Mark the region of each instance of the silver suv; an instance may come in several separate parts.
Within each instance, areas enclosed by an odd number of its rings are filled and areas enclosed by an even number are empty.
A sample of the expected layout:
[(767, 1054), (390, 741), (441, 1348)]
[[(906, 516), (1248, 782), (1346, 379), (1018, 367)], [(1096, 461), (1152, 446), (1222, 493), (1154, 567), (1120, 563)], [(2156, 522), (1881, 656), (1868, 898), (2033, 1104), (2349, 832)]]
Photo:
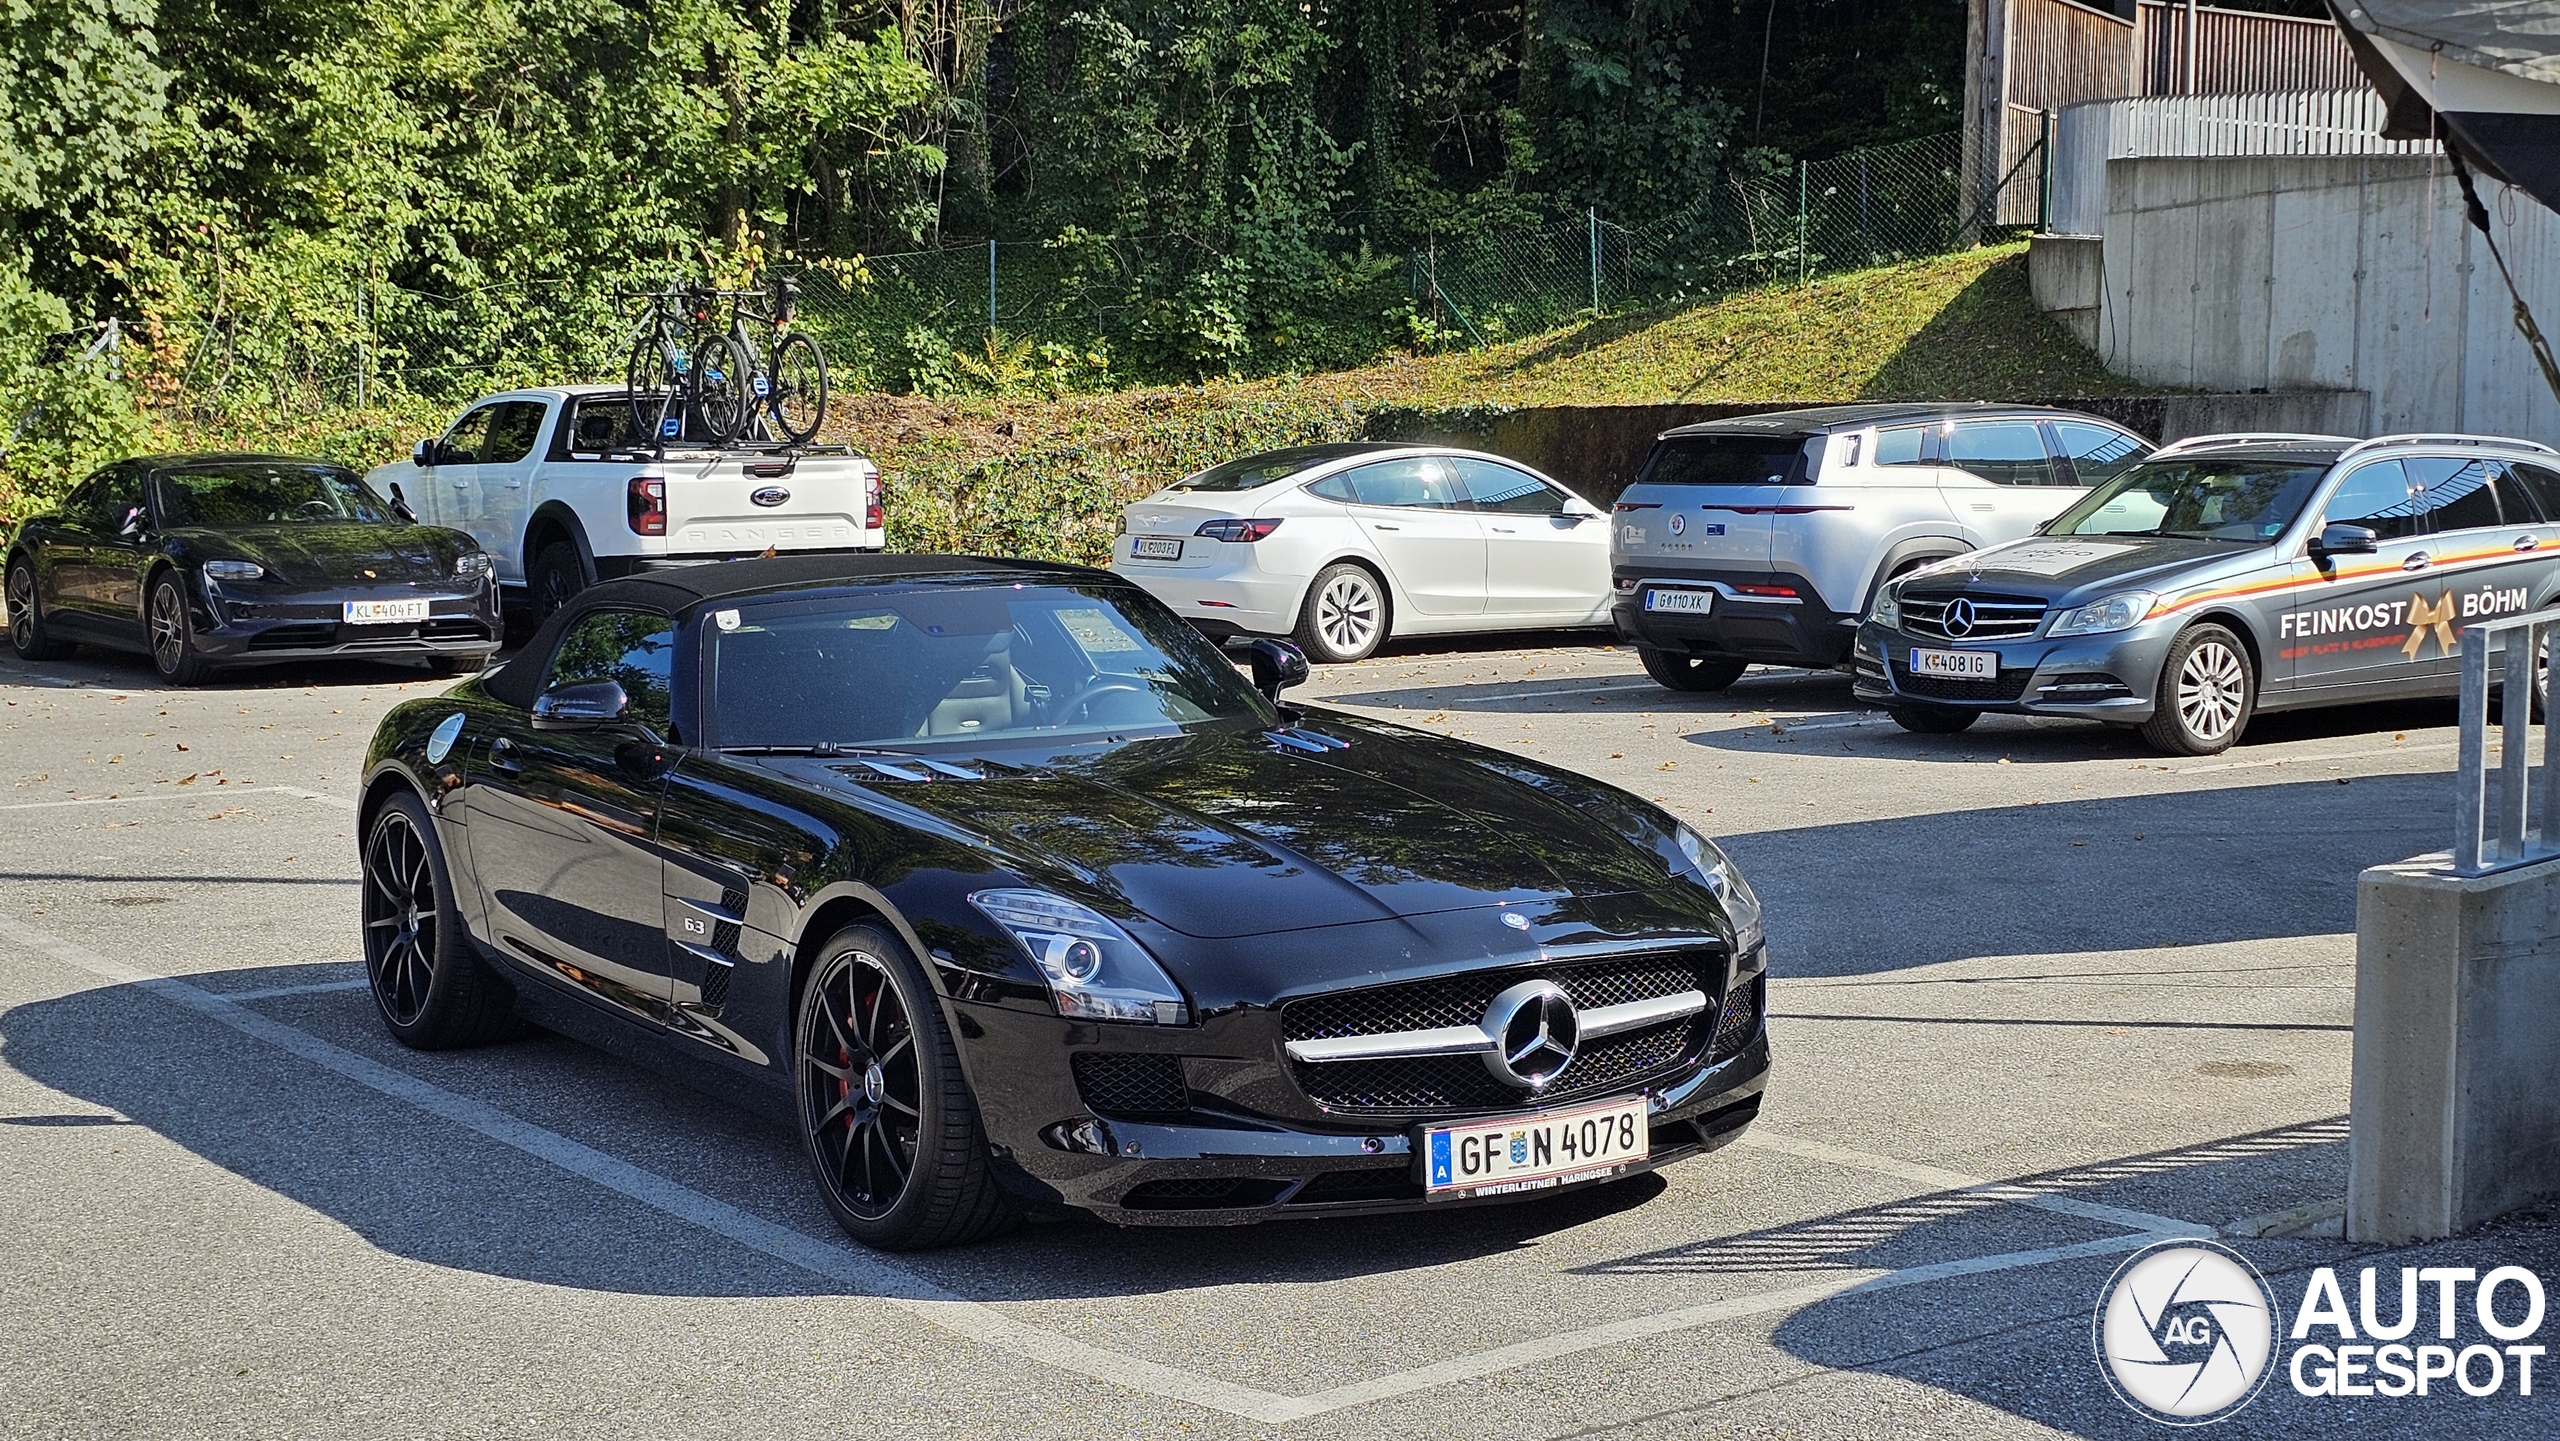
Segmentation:
[(1613, 622), (1658, 682), (1676, 690), (1707, 691), (1729, 687), (1752, 662), (1821, 667), (1843, 664), (1860, 618), (1883, 583), (1929, 563), (2023, 537), (2150, 452), (2151, 442), (2097, 416), (2043, 408), (1959, 403), (1846, 405), (1767, 413), (1666, 431), (1612, 516)]
[[(1918, 733), (1958, 732), (1985, 710), (2079, 717), (2138, 728), (2155, 747), (2174, 754), (2209, 755), (2232, 746), (2258, 711), (2452, 693), (2460, 678), (2461, 628), (2480, 620), (2541, 610), (2560, 598), (2560, 452), (2532, 441), (2461, 435), (2394, 435), (2363, 441), (2323, 436), (2245, 435), (2176, 442), (2089, 493), (2035, 537), (1930, 567), (1883, 587), (1856, 641), (1854, 693)], [(2539, 673), (2534, 700), (2546, 699), (2547, 673)]]

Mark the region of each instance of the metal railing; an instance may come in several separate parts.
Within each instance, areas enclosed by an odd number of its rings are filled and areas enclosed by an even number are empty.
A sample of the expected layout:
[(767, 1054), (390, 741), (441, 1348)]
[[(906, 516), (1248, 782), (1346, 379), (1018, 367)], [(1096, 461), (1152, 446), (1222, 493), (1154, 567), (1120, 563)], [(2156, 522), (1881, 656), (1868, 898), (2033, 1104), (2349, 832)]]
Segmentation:
[[(2454, 862), (2456, 874), (2475, 877), (2560, 856), (2560, 726), (2544, 725), (2538, 775), (2531, 772), (2531, 716), (2536, 690), (2547, 699), (2553, 647), (2560, 642), (2560, 606), (2471, 625), (2461, 630), (2461, 679)], [(2501, 682), (2520, 671), (2533, 677), (2531, 685), (2503, 684), (2500, 708), (2500, 746), (2493, 835), (2486, 741), (2493, 655)]]

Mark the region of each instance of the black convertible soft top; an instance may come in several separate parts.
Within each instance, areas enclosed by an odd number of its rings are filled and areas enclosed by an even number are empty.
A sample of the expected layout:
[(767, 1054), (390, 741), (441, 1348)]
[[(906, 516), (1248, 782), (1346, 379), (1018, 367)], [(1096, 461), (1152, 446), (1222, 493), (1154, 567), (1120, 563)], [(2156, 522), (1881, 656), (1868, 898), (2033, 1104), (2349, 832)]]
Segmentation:
[[(707, 602), (786, 591), (946, 577), (1028, 577), (1090, 581), (1118, 579), (1106, 571), (1056, 562), (943, 554), (840, 553), (773, 557), (673, 567), (605, 581), (585, 589), (549, 617), (510, 662), (487, 676), (482, 689), (501, 702), (521, 708), (532, 705), (543, 662), (550, 656), (561, 630), (581, 613), (600, 608), (634, 607), (677, 614)], [(518, 667), (513, 660), (536, 658), (532, 667)]]

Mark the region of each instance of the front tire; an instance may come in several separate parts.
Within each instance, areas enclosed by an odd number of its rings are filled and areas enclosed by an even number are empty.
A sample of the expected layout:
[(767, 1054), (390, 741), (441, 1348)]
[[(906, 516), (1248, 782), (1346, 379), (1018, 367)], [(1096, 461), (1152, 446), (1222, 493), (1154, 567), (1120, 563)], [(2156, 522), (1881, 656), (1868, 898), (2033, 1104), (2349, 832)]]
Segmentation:
[(196, 686), (209, 679), (213, 668), (199, 652), (180, 577), (176, 571), (165, 571), (153, 582), (148, 608), (148, 637), (150, 654), (156, 670), (167, 683), (177, 686)]
[(515, 1031), (512, 990), (474, 952), (459, 911), (441, 847), (424, 806), (413, 793), (402, 792), (385, 803), (368, 830), (364, 846), (361, 903), (364, 955), (370, 989), (387, 1029), (401, 1045), (424, 1050), (479, 1045), (507, 1037)]
[(1737, 657), (1716, 656), (1698, 657), (1673, 653), (1649, 646), (1638, 646), (1639, 658), (1648, 675), (1666, 688), (1686, 693), (1722, 692), (1739, 680), (1748, 669), (1749, 662)]
[(1011, 1228), (1020, 1212), (995, 1181), (981, 1123), (931, 985), (899, 939), (879, 926), (856, 924), (828, 939), (804, 987), (795, 1027), (794, 1073), (802, 1140), (821, 1192), (843, 1229), (863, 1244), (882, 1250), (920, 1250), (965, 1243)]
[(1323, 663), (1351, 663), (1367, 658), (1390, 633), (1391, 603), (1383, 581), (1365, 566), (1351, 562), (1337, 562), (1322, 569), (1313, 580), (1303, 602), (1295, 640), (1310, 657)]
[(2164, 660), (2156, 688), (2154, 715), (2141, 729), (2147, 742), (2165, 753), (2207, 757), (2228, 750), (2244, 732), (2254, 711), (2256, 681), (2248, 650), (2231, 630), (2216, 623), (2191, 627), (2173, 641)]
[(73, 646), (54, 637), (43, 616), (34, 567), (30, 561), (21, 560), (7, 568), (8, 629), (12, 647), (24, 661), (49, 662), (68, 658)]

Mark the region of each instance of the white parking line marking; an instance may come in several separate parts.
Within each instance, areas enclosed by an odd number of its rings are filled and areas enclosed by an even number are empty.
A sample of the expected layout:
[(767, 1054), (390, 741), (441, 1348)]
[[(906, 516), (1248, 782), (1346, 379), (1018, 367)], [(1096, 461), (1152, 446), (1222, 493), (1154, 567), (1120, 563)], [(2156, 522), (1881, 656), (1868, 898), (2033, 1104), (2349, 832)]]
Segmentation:
[(2384, 749), (2355, 752), (2289, 756), (2271, 759), (2240, 761), (2174, 768), (2160, 767), (2172, 774), (2186, 775), (2294, 764), (2363, 760), (2416, 752), (2453, 749), (2458, 742), (2450, 741), (2394, 745)]
[[(1639, 681), (1628, 684), (1610, 684), (1557, 689), (1525, 690), (1481, 696), (1468, 696), (1440, 708), (1455, 708), (1511, 699), (1535, 699), (1544, 697), (1578, 695), (1639, 689), (1650, 686), (1650, 681)], [(1426, 691), (1440, 689), (1435, 687), (1407, 687)]]
[(347, 798), (290, 786), (254, 786), (237, 788), (225, 787), (198, 792), (162, 791), (70, 800), (0, 805), (0, 812), (110, 805), (149, 801), (177, 801), (198, 802), (246, 794), (283, 794), (307, 801), (353, 810), (357, 803)]
[[(1831, 1298), (2122, 1252), (2175, 1236), (2211, 1236), (2212, 1229), (2097, 1205), (2066, 1212), (2126, 1225), (2118, 1216), (2143, 1222), (2132, 1233), (2062, 1246), (1943, 1262), (1885, 1272), (1851, 1272), (1816, 1282), (1605, 1323), (1299, 1396), (1238, 1384), (1080, 1342), (1018, 1321), (987, 1303), (968, 1300), (881, 1256), (815, 1238), (750, 1213), (489, 1105), (443, 1088), (235, 1004), (231, 997), (126, 965), (0, 912), (0, 937), (112, 983), (126, 984), (562, 1169), (751, 1250), (874, 1296), (955, 1334), (1084, 1377), (1270, 1425), (1295, 1421), (1670, 1332), (1811, 1305)], [(1952, 1172), (1793, 1138), (1770, 1137), (1765, 1147), (1910, 1178), (1996, 1185)], [(2065, 1198), (2036, 1197), (2020, 1188), (2020, 1202), (2065, 1210)]]
[(2047, 1211), (2149, 1232), (2212, 1235), (2215, 1229), (2189, 1221), (2040, 1192), (2023, 1185), (1967, 1175), (1923, 1164), (1771, 1131), (1756, 1130), (1743, 1136), (1736, 1144), (1896, 1177), (1937, 1191), (1987, 1196)]

